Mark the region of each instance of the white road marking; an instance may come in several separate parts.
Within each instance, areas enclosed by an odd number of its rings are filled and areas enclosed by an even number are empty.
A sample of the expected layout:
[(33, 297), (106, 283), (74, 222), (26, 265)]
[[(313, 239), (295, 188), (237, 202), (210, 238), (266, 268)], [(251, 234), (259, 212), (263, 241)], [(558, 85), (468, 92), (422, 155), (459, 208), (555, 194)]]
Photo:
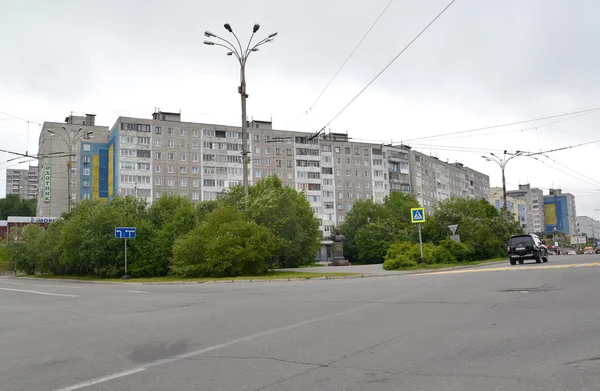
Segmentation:
[(54, 296), (67, 297), (77, 298), (81, 296), (78, 295), (62, 294), (54, 293), (50, 293), (38, 291), (28, 290), (18, 289), (4, 288), (0, 288), (0, 290), (18, 292), (28, 293), (42, 295)]
[(325, 316), (312, 318), (286, 326), (267, 330), (225, 342), (198, 350), (176, 356), (171, 358), (154, 361), (143, 366), (101, 377), (66, 387), (53, 390), (54, 391), (75, 391), (93, 385), (102, 383), (144, 371), (153, 367), (178, 361), (191, 358), (205, 353), (231, 346), (238, 343), (245, 342), (277, 333), (294, 329), (309, 324), (332, 319), (361, 310), (371, 307), (378, 304), (390, 301), (393, 299), (387, 298), (374, 303), (370, 303), (333, 314)]
[(129, 290), (129, 291), (129, 292), (134, 293), (150, 293), (147, 291), (131, 290)]
[(18, 285), (26, 285), (23, 283), (11, 282), (7, 281), (0, 281), (5, 284)]
[(69, 286), (56, 285), (38, 284), (39, 285), (34, 285), (32, 286), (39, 287), (43, 287), (58, 288), (62, 288), (77, 289), (81, 289), (81, 287)]
[(84, 382), (78, 384), (63, 388), (55, 390), (56, 391), (72, 391), (80, 389), (86, 387), (116, 379), (122, 377), (137, 373), (142, 372), (146, 370), (146, 368), (138, 368), (118, 373)]

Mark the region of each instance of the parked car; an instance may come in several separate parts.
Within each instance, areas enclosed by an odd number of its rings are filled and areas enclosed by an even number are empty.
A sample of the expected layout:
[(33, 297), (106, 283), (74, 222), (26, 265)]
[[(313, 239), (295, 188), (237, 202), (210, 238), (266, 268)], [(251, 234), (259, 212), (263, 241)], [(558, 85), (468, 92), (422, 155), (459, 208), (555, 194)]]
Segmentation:
[(577, 255), (576, 251), (574, 250), (568, 250), (567, 255)]
[(588, 255), (590, 254), (594, 254), (594, 250), (593, 247), (589, 246), (590, 247), (585, 247), (584, 250), (584, 254)]
[(508, 253), (511, 266), (512, 265), (516, 265), (516, 263), (523, 264), (525, 260), (534, 260), (538, 263), (544, 262), (548, 262), (548, 250), (544, 243), (540, 240), (538, 236), (534, 234), (530, 234), (526, 235), (514, 235), (509, 239), (508, 248)]

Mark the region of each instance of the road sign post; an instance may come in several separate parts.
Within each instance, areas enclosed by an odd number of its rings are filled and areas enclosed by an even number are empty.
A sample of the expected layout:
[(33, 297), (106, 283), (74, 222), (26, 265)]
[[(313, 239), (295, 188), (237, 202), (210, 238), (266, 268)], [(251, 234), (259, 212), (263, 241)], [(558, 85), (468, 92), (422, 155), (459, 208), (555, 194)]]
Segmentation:
[(115, 230), (115, 238), (124, 239), (124, 259), (125, 273), (122, 277), (123, 280), (131, 279), (131, 276), (128, 275), (127, 250), (127, 240), (136, 238), (136, 227), (116, 227)]
[(411, 208), (411, 222), (414, 224), (418, 224), (419, 237), (420, 247), (421, 263), (424, 263), (423, 247), (422, 240), (422, 225), (425, 221), (425, 212), (424, 208)]

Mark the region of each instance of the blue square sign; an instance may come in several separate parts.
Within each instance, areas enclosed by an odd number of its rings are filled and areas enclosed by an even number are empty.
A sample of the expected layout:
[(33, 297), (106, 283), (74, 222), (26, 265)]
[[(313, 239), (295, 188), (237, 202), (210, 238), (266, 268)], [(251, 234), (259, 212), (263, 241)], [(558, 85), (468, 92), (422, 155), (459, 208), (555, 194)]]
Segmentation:
[(425, 212), (424, 208), (411, 208), (411, 222), (414, 223), (424, 223), (426, 219), (425, 218)]
[(134, 227), (119, 227), (115, 228), (115, 238), (126, 239), (131, 239), (136, 238), (136, 228)]

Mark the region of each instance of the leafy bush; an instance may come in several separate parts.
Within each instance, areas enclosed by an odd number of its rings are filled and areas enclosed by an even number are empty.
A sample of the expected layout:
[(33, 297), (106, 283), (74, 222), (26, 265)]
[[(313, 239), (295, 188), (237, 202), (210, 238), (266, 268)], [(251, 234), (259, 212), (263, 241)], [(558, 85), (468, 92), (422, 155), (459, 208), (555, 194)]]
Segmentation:
[(393, 192), (381, 203), (376, 203), (369, 199), (356, 201), (346, 217), (345, 221), (340, 227), (341, 233), (345, 236), (344, 243), (344, 255), (352, 262), (359, 261), (363, 263), (381, 263), (389, 247), (396, 241), (416, 241), (416, 231), (410, 221), (410, 208), (420, 207), (418, 202), (410, 195), (399, 192)]
[(387, 258), (382, 265), (385, 270), (395, 270), (401, 268), (406, 268), (413, 267), (419, 265), (414, 260), (410, 259), (407, 255), (402, 254), (398, 254), (393, 258)]
[(407, 240), (408, 236), (407, 232), (403, 230), (391, 230), (387, 224), (383, 221), (377, 221), (360, 228), (356, 233), (354, 239), (358, 252), (358, 258), (361, 263), (369, 264), (378, 263), (382, 263), (386, 254), (392, 243), (396, 241)]
[(468, 245), (464, 243), (458, 243), (451, 239), (444, 239), (435, 249), (434, 256), (438, 264), (439, 263), (444, 263), (448, 264), (455, 263), (466, 262), (474, 260), (474, 256), (473, 249)]
[(144, 264), (147, 260), (148, 243), (152, 238), (154, 230), (147, 216), (147, 211), (145, 202), (132, 197), (116, 197), (109, 203), (96, 200), (79, 203), (75, 209), (70, 213), (61, 230), (57, 242), (57, 252), (59, 253), (61, 270), (66, 274), (75, 275), (92, 275), (112, 278), (121, 276), (124, 272), (124, 245), (123, 240), (114, 238), (114, 227), (128, 226), (137, 228), (137, 238), (128, 241), (128, 260), (130, 267), (131, 275), (135, 277), (153, 275), (154, 271), (138, 274), (138, 270), (144, 270)]
[(257, 275), (266, 274), (276, 255), (277, 249), (277, 238), (266, 228), (258, 225), (252, 221), (248, 221), (244, 215), (232, 207), (221, 207), (206, 215), (206, 220), (182, 238), (175, 241), (171, 270), (171, 274), (188, 277), (231, 277), (245, 275)]
[(27, 274), (34, 274), (36, 270), (36, 264), (40, 256), (40, 248), (39, 244), (43, 233), (43, 228), (37, 225), (30, 224), (22, 228), (20, 227), (11, 228), (9, 235), (12, 239), (8, 241), (6, 249), (16, 269), (24, 272)]
[(268, 228), (277, 238), (278, 247), (277, 262), (280, 267), (296, 267), (302, 265), (308, 265), (313, 262), (320, 247), (320, 236), (319, 223), (315, 216), (305, 193), (296, 191), (293, 187), (285, 186), (277, 176), (271, 176), (257, 182), (255, 186), (250, 186), (248, 198), (244, 196), (244, 190), (242, 186), (237, 186), (218, 201), (224, 205), (231, 206), (246, 213), (249, 218), (259, 225)]
[[(401, 259), (405, 257), (415, 264), (421, 263), (420, 249), (419, 244), (404, 241), (402, 242), (397, 242), (391, 245), (385, 257), (386, 261), (391, 261), (395, 259)], [(435, 253), (435, 246), (429, 243), (423, 243), (423, 255), (425, 264), (433, 264), (436, 262)]]

